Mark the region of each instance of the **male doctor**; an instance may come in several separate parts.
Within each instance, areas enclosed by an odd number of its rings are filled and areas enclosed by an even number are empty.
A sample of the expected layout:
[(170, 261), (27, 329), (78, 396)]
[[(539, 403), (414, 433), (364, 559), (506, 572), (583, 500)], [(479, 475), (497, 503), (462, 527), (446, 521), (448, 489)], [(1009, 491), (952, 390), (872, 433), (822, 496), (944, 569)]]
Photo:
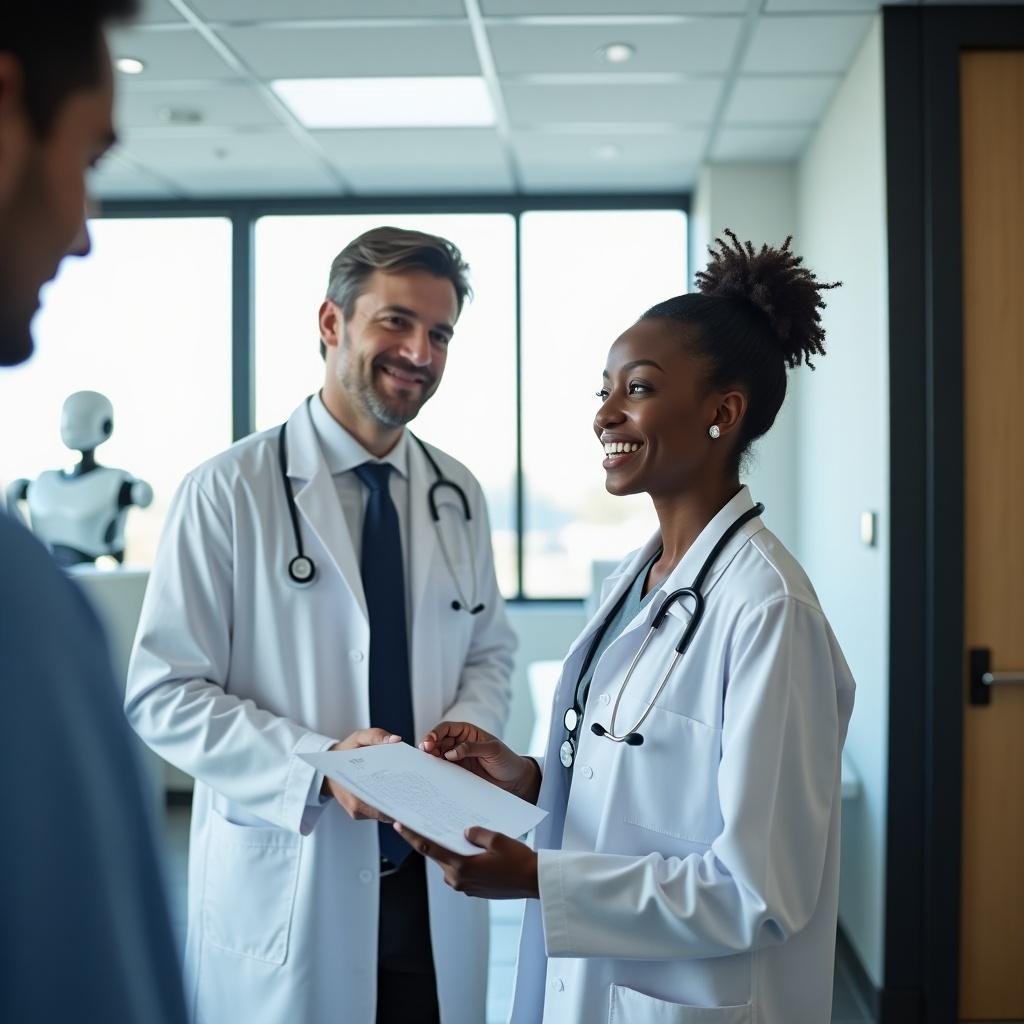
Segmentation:
[[(149, 583), (129, 672), (126, 710), (137, 731), (160, 755), (194, 776), (185, 986), (197, 1024), (371, 1023), (406, 1021), (478, 1024), (486, 1018), (487, 904), (448, 890), (438, 869), (408, 848), (387, 822), (303, 761), (301, 754), (417, 738), (442, 718), (469, 720), (488, 730), (500, 730), (506, 717), (514, 642), (496, 585), (487, 513), (479, 484), (463, 466), (441, 451), (423, 448), (405, 427), (439, 385), (456, 321), (469, 291), (463, 257), (449, 240), (384, 226), (354, 239), (335, 259), (318, 321), (326, 371), (322, 392), (302, 402), (284, 425), (246, 438), (187, 475), (173, 503)], [(435, 489), (437, 522), (427, 492), (441, 478), (463, 490), (468, 508), (451, 485)]]

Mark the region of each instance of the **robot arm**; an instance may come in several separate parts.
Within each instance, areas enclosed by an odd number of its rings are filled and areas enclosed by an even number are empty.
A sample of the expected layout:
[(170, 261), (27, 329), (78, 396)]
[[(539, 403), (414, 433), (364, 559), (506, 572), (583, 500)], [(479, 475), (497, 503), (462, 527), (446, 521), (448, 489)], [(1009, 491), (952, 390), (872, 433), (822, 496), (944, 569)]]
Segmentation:
[(22, 478), (14, 481), (7, 487), (5, 501), (7, 510), (10, 515), (20, 521), (25, 522), (25, 518), (20, 510), (19, 503), (27, 499), (29, 480)]
[(124, 481), (119, 494), (119, 508), (123, 509), (132, 506), (143, 508), (149, 507), (153, 499), (153, 491), (151, 485), (141, 480), (133, 478), (129, 478)]

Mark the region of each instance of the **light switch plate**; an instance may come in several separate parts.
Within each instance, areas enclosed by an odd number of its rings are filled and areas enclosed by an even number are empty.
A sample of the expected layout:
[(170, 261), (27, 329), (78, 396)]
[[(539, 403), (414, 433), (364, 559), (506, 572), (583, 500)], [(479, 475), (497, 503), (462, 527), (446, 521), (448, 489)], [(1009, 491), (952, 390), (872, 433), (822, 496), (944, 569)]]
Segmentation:
[(877, 542), (877, 513), (873, 511), (865, 511), (861, 513), (860, 522), (860, 537), (865, 546), (874, 547)]

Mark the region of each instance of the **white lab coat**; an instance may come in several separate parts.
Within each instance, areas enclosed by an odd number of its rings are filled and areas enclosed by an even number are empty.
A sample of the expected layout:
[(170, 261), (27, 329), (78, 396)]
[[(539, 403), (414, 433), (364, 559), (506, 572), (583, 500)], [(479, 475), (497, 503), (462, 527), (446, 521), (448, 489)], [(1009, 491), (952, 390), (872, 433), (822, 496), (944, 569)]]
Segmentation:
[[(550, 815), (537, 829), (540, 900), (527, 902), (512, 1016), (512, 1024), (577, 1024), (827, 1024), (830, 1017), (838, 887), (841, 752), (853, 703), (854, 681), (804, 572), (757, 517), (729, 542), (704, 585), (707, 609), (690, 647), (640, 731), (644, 744), (630, 747), (592, 734), (591, 723), (610, 724), (610, 709), (625, 673), (666, 593), (690, 584), (720, 535), (753, 502), (744, 487), (707, 527), (654, 597), (599, 659), (590, 690), (571, 790), (557, 754), (565, 732), (561, 723), (595, 630), (661, 542), (655, 536), (607, 581), (602, 605), (569, 652), (556, 691), (539, 803)], [(619, 735), (633, 728), (670, 662), (690, 612), (677, 603), (642, 658), (622, 700), (615, 730)]]
[[(357, 554), (305, 403), (288, 420), (289, 465), (306, 553), (316, 562), (318, 578), (304, 589), (288, 580), (286, 568), (296, 548), (278, 463), (277, 428), (244, 439), (187, 475), (172, 505), (148, 586), (129, 672), (126, 709), (133, 726), (158, 754), (196, 778), (190, 844), (186, 992), (197, 1024), (371, 1023), (375, 1018), (379, 856), (377, 822), (351, 820), (337, 803), (319, 798), (317, 773), (298, 755), (325, 749), (357, 729), (369, 726), (368, 675), (369, 630)], [(471, 593), (468, 542), (476, 545), (477, 592), (487, 609), (475, 617), (450, 607), (457, 595), (438, 545), (426, 498), (435, 474), (415, 444), (409, 447), (411, 663), (416, 738), (447, 716), (500, 732), (506, 718), (514, 641), (496, 585), (487, 514), (480, 486), (464, 467), (440, 451), (432, 452), (447, 476), (466, 490), (473, 517), (467, 533), (460, 507), (442, 508), (442, 527), (465, 593)], [(479, 1024), (484, 1021), (488, 946), (487, 905), (449, 890), (435, 864), (427, 869), (431, 932), (443, 1024)]]

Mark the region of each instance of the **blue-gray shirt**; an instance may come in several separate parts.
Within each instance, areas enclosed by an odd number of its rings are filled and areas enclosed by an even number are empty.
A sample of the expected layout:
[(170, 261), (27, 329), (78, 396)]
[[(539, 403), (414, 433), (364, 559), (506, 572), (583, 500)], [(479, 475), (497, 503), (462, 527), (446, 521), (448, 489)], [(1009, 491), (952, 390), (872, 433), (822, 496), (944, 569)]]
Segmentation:
[(82, 594), (58, 569), (47, 551), (28, 531), (0, 511), (0, 777), (3, 781), (3, 840), (0, 855), (0, 1022), (123, 1022), (127, 1024), (186, 1024), (179, 965), (140, 779), (101, 627)]

